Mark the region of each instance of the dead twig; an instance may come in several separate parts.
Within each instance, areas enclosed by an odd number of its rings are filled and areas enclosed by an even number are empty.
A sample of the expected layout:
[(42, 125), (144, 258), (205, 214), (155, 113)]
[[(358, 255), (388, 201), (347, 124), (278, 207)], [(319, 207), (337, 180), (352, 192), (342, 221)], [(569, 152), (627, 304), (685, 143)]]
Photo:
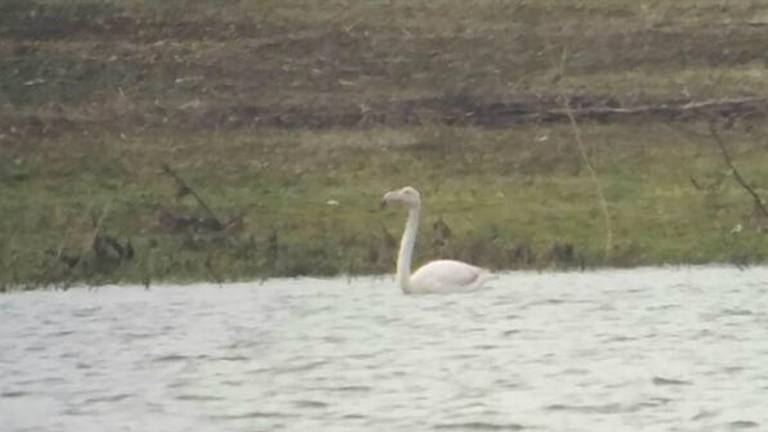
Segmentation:
[(768, 217), (768, 212), (763, 201), (754, 189), (748, 184), (734, 164), (733, 160), (727, 149), (724, 141), (720, 135), (714, 121), (712, 119), (708, 124), (711, 137), (719, 149), (724, 161), (738, 183), (753, 199), (755, 206), (763, 216)]
[(566, 96), (562, 104), (566, 107), (565, 111), (569, 119), (570, 125), (574, 135), (574, 138), (578, 146), (580, 155), (589, 173), (591, 179), (595, 188), (595, 192), (602, 212), (605, 225), (605, 257), (610, 258), (613, 242), (613, 237), (612, 220), (604, 194), (601, 182), (588, 154), (582, 138), (581, 130), (572, 111), (570, 109), (570, 102)]
[[(605, 259), (610, 258), (613, 247), (613, 238), (612, 219), (599, 177), (595, 168), (590, 158), (585, 144), (582, 137), (582, 133), (571, 105), (570, 99), (561, 91), (560, 101), (563, 108), (562, 109), (568, 119), (582, 160), (587, 169), (595, 189), (595, 193), (602, 212), (605, 225)], [(560, 61), (559, 77), (565, 76), (565, 66), (567, 58), (567, 49), (564, 48)]]
[(194, 197), (195, 199), (207, 214), (210, 220), (217, 230), (221, 230), (224, 226), (224, 225), (207, 204), (194, 189), (193, 189), (167, 164), (163, 164), (162, 167), (163, 171), (173, 179), (177, 186), (177, 197), (182, 197), (188, 194)]

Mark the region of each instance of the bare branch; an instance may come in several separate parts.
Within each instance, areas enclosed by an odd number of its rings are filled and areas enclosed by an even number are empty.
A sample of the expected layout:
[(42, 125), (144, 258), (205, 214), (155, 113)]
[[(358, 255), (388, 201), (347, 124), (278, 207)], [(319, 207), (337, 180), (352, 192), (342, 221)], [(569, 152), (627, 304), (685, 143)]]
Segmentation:
[(165, 173), (174, 179), (177, 185), (177, 196), (181, 197), (187, 194), (192, 195), (199, 204), (205, 211), (210, 219), (214, 222), (218, 229), (224, 228), (224, 225), (207, 204), (197, 193), (194, 189), (193, 189), (167, 164), (163, 164), (162, 168)]
[(567, 97), (563, 97), (563, 102), (564, 110), (569, 119), (576, 143), (577, 143), (581, 157), (589, 173), (595, 188), (595, 192), (600, 205), (605, 223), (605, 257), (610, 258), (613, 243), (612, 220), (604, 194), (602, 186), (597, 173), (588, 155), (585, 144), (582, 138), (581, 130), (571, 109), (570, 102)]
[[(613, 237), (612, 220), (599, 177), (590, 158), (585, 144), (582, 137), (582, 133), (573, 110), (570, 99), (561, 88), (560, 93), (559, 101), (562, 108), (561, 112), (565, 114), (568, 119), (583, 162), (588, 171), (595, 188), (595, 192), (602, 212), (605, 225), (605, 259), (610, 258), (613, 245)], [(561, 78), (565, 77), (568, 54), (567, 46), (563, 48), (559, 61), (559, 69), (558, 73)]]
[(763, 216), (768, 217), (768, 212), (763, 201), (753, 188), (746, 182), (737, 168), (736, 168), (723, 140), (718, 131), (714, 121), (710, 119), (709, 126), (710, 134), (719, 149), (726, 164), (736, 180), (751, 196), (757, 209), (759, 209)]

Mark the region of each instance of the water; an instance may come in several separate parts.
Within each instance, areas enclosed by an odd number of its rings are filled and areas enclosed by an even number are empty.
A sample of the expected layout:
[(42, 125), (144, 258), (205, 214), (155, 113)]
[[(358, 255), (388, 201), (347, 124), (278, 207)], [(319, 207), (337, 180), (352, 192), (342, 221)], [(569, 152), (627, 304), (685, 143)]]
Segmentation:
[(155, 287), (147, 292), (139, 287), (20, 293), (0, 296), (0, 417), (3, 431), (371, 431), (416, 430), (649, 431), (767, 430), (768, 422), (768, 268), (687, 268), (552, 274), (514, 273), (503, 275), (488, 292), (407, 298), (398, 292), (390, 278), (341, 280), (281, 280), (250, 284)]

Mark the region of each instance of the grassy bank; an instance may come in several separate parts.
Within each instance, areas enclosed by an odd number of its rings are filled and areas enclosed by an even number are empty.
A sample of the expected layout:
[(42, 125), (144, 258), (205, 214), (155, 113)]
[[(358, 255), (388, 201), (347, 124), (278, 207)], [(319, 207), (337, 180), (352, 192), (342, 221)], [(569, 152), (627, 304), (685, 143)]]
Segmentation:
[[(768, 253), (763, 221), (746, 191), (733, 178), (708, 130), (708, 118), (717, 117), (723, 139), (740, 172), (759, 194), (768, 183), (764, 105), (673, 114), (655, 110), (624, 116), (577, 116), (588, 155), (597, 173), (611, 219), (612, 243), (605, 253), (606, 225), (597, 195), (568, 121), (561, 115), (536, 115), (561, 109), (559, 96), (567, 94), (578, 107), (620, 108), (745, 97), (765, 97), (768, 8), (761, 3), (586, 1), (457, 2), (317, 2), (117, 1), (6, 1), (0, 12), (0, 287), (171, 280), (223, 280), (312, 274), (391, 272), (404, 214), (377, 208), (382, 192), (411, 183), (422, 191), (427, 205), (417, 250), (420, 261), (439, 256), (463, 259), (494, 268), (536, 268), (675, 263), (762, 262)], [(211, 215), (161, 167), (165, 162), (212, 209)]]

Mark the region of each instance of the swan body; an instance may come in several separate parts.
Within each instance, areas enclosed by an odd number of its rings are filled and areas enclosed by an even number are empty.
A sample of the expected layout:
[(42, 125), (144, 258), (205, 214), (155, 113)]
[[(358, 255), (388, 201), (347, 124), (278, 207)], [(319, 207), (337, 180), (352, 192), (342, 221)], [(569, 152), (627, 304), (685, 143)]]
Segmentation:
[(402, 291), (406, 294), (428, 294), (472, 291), (482, 287), (492, 276), (490, 272), (482, 268), (459, 261), (453, 260), (438, 260), (429, 262), (411, 274), (411, 264), (418, 226), (421, 207), (421, 200), (419, 192), (412, 187), (408, 186), (401, 189), (386, 193), (382, 200), (384, 204), (397, 203), (405, 205), (408, 210), (408, 217), (399, 250), (397, 264), (397, 281)]
[(435, 260), (428, 263), (421, 267), (410, 276), (410, 289), (419, 293), (435, 293), (465, 291), (472, 291), (482, 288), (485, 282), (491, 277), (491, 273), (481, 268), (460, 261), (452, 260)]

